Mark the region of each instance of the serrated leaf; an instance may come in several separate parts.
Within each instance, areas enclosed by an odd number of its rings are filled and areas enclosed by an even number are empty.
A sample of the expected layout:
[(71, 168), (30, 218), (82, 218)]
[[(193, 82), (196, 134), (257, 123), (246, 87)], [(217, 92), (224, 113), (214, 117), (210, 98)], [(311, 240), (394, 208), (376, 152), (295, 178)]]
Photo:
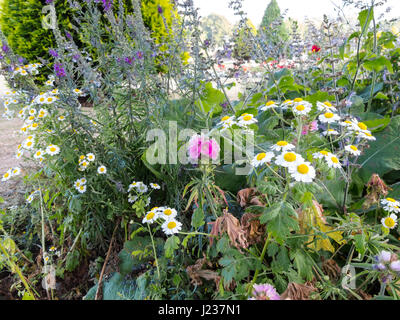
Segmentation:
[(168, 258), (172, 258), (173, 256), (174, 251), (178, 249), (179, 248), (180, 240), (177, 236), (170, 236), (165, 243), (164, 249), (165, 251), (165, 257)]

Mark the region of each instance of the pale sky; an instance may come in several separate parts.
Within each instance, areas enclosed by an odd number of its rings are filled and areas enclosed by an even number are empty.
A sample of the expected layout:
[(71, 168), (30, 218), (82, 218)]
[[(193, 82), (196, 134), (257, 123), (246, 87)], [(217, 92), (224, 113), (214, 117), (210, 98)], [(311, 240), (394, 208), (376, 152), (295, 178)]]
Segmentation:
[[(341, 4), (341, 0), (277, 0), (277, 1), (282, 13), (286, 9), (288, 9), (287, 16), (291, 17), (297, 20), (302, 20), (306, 16), (312, 19), (322, 20), (324, 12), (328, 15), (336, 16), (333, 3)], [(212, 13), (220, 14), (226, 17), (231, 23), (235, 23), (239, 19), (233, 14), (233, 10), (228, 7), (229, 0), (193, 0), (195, 6), (200, 8), (200, 15), (204, 17)], [(257, 26), (261, 21), (265, 10), (270, 0), (243, 0), (243, 8), (252, 22)], [(390, 6), (392, 7), (392, 11), (387, 18), (400, 17), (400, 0), (388, 0), (386, 5), (383, 8)], [(344, 13), (350, 17), (355, 14), (356, 10), (352, 12), (348, 11)], [(378, 8), (377, 13), (381, 12), (382, 8)]]

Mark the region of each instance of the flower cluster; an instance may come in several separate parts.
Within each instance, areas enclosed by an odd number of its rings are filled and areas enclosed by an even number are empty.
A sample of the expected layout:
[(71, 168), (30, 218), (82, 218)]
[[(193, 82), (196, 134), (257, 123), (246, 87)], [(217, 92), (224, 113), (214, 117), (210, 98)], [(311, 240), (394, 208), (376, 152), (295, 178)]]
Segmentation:
[(272, 285), (268, 284), (256, 284), (253, 286), (252, 297), (248, 299), (251, 300), (280, 300), (280, 296)]
[(40, 63), (32, 63), (34, 64), (22, 65), (24, 66), (19, 66), (14, 69), (13, 76), (18, 75), (25, 76), (29, 74), (33, 75), (37, 75), (39, 73), (38, 68), (42, 67), (43, 65)]
[(74, 182), (74, 186), (76, 190), (80, 193), (82, 193), (86, 192), (87, 188), (87, 184), (86, 186), (87, 181), (86, 178), (82, 177), (83, 178), (78, 179)]
[(203, 156), (207, 157), (207, 158), (215, 160), (219, 156), (220, 147), (216, 140), (208, 138), (203, 135), (194, 135), (190, 140), (188, 150), (189, 156), (189, 160), (193, 162), (197, 161), (197, 160)]
[(392, 198), (386, 198), (380, 201), (382, 205), (384, 210), (390, 212), (389, 216), (385, 217), (381, 219), (381, 222), (384, 228), (389, 229), (393, 229), (397, 226), (397, 222), (398, 216), (394, 213), (399, 213), (400, 211), (400, 202)]
[(161, 224), (162, 229), (166, 235), (171, 235), (177, 233), (181, 230), (182, 223), (176, 220), (177, 213), (176, 209), (167, 207), (155, 207), (148, 211), (142, 221), (142, 223), (152, 224), (160, 219), (164, 220)]
[(1, 181), (6, 181), (10, 179), (11, 177), (15, 176), (20, 175), (21, 171), (22, 170), (18, 167), (13, 167), (6, 171), (6, 173), (4, 173)]
[[(145, 206), (148, 206), (150, 204), (151, 198), (150, 196), (144, 195), (149, 191), (149, 187), (141, 181), (137, 182), (138, 181), (134, 181), (129, 185), (128, 190), (128, 202), (130, 203), (134, 203), (140, 199), (143, 199), (145, 203)], [(156, 183), (150, 183), (149, 185), (151, 189), (156, 190), (160, 189), (160, 186)]]
[(93, 153), (88, 153), (88, 154), (80, 156), (78, 162), (79, 166), (78, 170), (81, 171), (85, 171), (91, 163), (95, 161), (96, 157)]

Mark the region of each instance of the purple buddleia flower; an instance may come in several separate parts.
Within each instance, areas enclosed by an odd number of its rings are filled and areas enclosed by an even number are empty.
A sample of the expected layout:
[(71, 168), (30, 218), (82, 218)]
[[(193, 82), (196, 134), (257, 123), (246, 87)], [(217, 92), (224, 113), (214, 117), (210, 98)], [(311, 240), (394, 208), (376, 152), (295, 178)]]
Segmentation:
[(18, 61), (20, 64), (24, 64), (24, 60), (25, 62), (24, 58), (20, 57), (18, 57)]
[(158, 13), (161, 14), (163, 13), (163, 10), (161, 6), (159, 4), (158, 7)]
[(9, 47), (5, 44), (3, 44), (2, 47), (2, 49), (4, 53), (8, 53), (9, 51)]
[(53, 49), (49, 49), (49, 54), (54, 57), (56, 57), (54, 58), (58, 57), (58, 55), (57, 51)]
[(136, 55), (137, 59), (142, 59), (143, 57), (143, 52), (141, 51), (137, 51)]
[(4, 58), (4, 56), (2, 55), (0, 55), (0, 60), (3, 60)]
[(76, 54), (72, 56), (72, 60), (73, 62), (77, 62), (80, 58), (80, 55), (78, 54)]
[(133, 61), (135, 61), (135, 57), (125, 57), (124, 60), (127, 64), (132, 65)]
[(63, 77), (67, 76), (66, 75), (65, 71), (63, 67), (60, 63), (56, 63), (54, 66), (54, 70), (56, 74), (59, 78)]
[(71, 40), (72, 39), (72, 35), (70, 33), (66, 31), (66, 37)]
[(106, 11), (110, 10), (113, 4), (113, 0), (102, 0), (103, 4), (103, 7), (105, 11)]

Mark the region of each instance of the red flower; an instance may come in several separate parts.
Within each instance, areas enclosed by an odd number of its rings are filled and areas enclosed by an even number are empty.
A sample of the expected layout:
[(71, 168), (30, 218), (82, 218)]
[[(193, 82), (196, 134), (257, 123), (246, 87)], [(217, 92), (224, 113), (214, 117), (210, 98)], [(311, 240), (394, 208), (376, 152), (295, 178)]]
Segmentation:
[(312, 47), (312, 51), (313, 53), (318, 52), (322, 49), (316, 45), (313, 45)]

